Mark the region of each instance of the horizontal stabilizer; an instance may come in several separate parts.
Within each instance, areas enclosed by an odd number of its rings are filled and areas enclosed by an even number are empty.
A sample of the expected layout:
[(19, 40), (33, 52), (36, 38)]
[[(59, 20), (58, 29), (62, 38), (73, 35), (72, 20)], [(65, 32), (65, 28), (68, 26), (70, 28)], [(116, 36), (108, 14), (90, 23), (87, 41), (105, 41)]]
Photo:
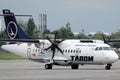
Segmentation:
[(39, 43), (39, 40), (35, 39), (0, 39), (0, 42), (19, 42), (32, 43)]
[(19, 16), (28, 17), (32, 17), (32, 15), (20, 15), (8, 14), (0, 14), (0, 16)]

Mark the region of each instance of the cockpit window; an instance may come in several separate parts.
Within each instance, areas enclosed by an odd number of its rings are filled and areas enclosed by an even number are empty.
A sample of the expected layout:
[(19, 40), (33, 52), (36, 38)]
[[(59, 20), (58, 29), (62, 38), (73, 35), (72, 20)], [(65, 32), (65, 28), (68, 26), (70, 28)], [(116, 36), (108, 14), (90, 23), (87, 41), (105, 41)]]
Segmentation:
[(109, 47), (96, 47), (95, 49), (96, 51), (107, 50), (105, 51), (113, 50)]
[(103, 48), (101, 47), (97, 48), (100, 50), (103, 50)]
[(111, 48), (109, 47), (103, 47), (105, 51), (106, 50), (111, 50)]

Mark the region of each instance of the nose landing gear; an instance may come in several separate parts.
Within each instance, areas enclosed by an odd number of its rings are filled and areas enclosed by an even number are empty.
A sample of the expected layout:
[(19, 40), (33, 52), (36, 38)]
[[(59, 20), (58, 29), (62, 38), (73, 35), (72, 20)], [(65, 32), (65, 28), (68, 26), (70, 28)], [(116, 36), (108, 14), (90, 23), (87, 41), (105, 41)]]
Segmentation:
[(110, 70), (112, 65), (113, 64), (106, 64), (108, 65), (104, 68), (107, 70)]
[(52, 69), (53, 65), (54, 64), (45, 64), (45, 69)]

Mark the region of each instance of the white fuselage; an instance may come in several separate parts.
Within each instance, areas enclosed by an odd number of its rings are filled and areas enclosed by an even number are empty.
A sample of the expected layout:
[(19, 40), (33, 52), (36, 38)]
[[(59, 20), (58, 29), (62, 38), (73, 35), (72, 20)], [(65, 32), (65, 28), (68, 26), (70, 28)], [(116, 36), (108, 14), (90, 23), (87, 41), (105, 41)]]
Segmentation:
[[(118, 60), (118, 56), (115, 51), (112, 50), (109, 45), (105, 44), (101, 42), (97, 43), (99, 42), (87, 43), (82, 43), (78, 40), (67, 40), (63, 41), (63, 42), (59, 44), (59, 48), (63, 51), (63, 55), (59, 52), (61, 51), (56, 50), (54, 59), (54, 63), (57, 65), (64, 65), (79, 64), (83, 65), (84, 64), (110, 64)], [(48, 63), (51, 59), (52, 55), (52, 51), (51, 49), (47, 50), (43, 50), (46, 48), (50, 46), (52, 44), (47, 40), (40, 40), (40, 43), (38, 47), (37, 48), (35, 44), (22, 43), (20, 44), (13, 44), (3, 45), (2, 47), (3, 49), (16, 54), (23, 57), (40, 62), (43, 62)]]

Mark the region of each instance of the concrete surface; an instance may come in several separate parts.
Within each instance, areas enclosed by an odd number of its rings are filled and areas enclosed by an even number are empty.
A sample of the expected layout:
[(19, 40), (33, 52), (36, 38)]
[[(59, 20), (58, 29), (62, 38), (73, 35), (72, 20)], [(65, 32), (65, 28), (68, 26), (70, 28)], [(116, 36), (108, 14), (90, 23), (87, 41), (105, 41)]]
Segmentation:
[(104, 69), (105, 65), (88, 65), (80, 66), (78, 70), (72, 70), (71, 67), (61, 66), (53, 66), (53, 69), (51, 70), (45, 70), (44, 68), (44, 64), (42, 63), (33, 62), (28, 60), (12, 60), (14, 61), (1, 60), (0, 63), (0, 80), (120, 80), (120, 60), (113, 64), (112, 69), (110, 70), (106, 70)]

